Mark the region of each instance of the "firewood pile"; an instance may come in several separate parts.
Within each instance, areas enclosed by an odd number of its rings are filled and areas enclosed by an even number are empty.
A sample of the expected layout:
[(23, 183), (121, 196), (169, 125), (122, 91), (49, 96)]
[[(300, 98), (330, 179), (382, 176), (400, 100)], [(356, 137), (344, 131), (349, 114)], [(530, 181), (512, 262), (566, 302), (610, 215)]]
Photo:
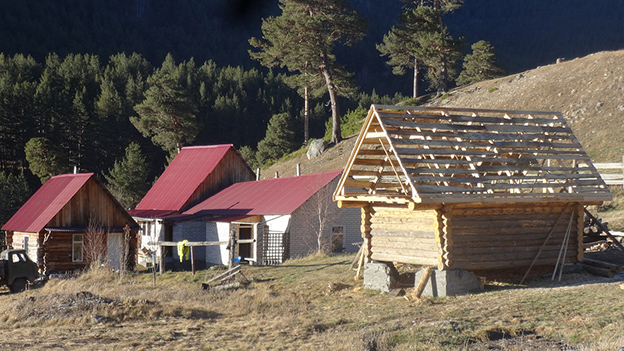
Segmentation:
[(601, 251), (609, 248), (614, 245), (620, 247), (623, 240), (622, 236), (619, 236), (611, 232), (608, 227), (608, 223), (597, 217), (591, 216), (586, 212), (584, 218), (583, 234), (584, 234), (583, 240), (586, 251)]

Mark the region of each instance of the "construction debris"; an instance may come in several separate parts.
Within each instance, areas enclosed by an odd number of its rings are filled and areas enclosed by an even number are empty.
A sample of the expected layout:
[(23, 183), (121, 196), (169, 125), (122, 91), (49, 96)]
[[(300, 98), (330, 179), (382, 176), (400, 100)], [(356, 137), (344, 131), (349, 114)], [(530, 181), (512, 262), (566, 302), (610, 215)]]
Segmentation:
[[(202, 289), (207, 290), (211, 289), (216, 290), (221, 290), (234, 289), (239, 287), (244, 284), (245, 285), (249, 284), (249, 281), (244, 275), (241, 271), (241, 265), (237, 265), (208, 280), (204, 283), (202, 283)], [(242, 277), (242, 282), (235, 281), (237, 277)]]

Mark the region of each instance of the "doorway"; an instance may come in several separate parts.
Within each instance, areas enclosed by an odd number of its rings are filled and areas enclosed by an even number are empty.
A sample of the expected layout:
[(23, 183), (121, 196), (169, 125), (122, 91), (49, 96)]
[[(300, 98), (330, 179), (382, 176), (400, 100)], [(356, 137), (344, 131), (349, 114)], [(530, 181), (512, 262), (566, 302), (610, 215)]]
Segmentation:
[(254, 237), (253, 225), (247, 224), (240, 224), (238, 234), (238, 254), (241, 258), (241, 262), (248, 262), (253, 261), (254, 257), (253, 244), (255, 242)]
[(107, 239), (108, 265), (111, 269), (115, 270), (119, 270), (121, 267), (122, 256), (123, 250), (123, 246), (122, 233), (109, 233)]

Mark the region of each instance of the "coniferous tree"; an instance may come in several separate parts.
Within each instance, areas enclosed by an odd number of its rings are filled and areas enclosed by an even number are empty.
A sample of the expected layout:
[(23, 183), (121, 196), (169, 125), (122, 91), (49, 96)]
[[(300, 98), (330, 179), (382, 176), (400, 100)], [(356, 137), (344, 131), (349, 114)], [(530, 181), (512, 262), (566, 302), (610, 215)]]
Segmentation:
[(500, 77), (504, 75), (504, 71), (497, 63), (494, 51), (494, 47), (487, 41), (482, 40), (475, 43), (471, 46), (472, 54), (466, 55), (463, 65), (464, 70), (460, 74), (457, 80), (458, 83), (462, 85), (475, 83), (481, 81)]
[(23, 173), (21, 173), (17, 176), (4, 171), (0, 171), (0, 223), (6, 223), (10, 218), (26, 201), (30, 195), (30, 189)]
[(149, 87), (145, 93), (145, 100), (134, 108), (140, 117), (131, 117), (132, 124), (146, 137), (151, 138), (152, 142), (167, 151), (180, 150), (183, 145), (193, 141), (199, 132), (200, 128), (196, 118), (197, 108), (195, 103), (191, 98), (188, 91), (183, 84), (187, 81), (186, 62), (176, 66), (171, 55), (168, 55), (160, 69), (148, 78)]
[(258, 167), (260, 166), (256, 158), (256, 153), (254, 149), (249, 146), (244, 146), (238, 149), (238, 150), (241, 155), (247, 164), (254, 170)]
[(399, 16), (400, 22), (391, 29), (383, 38), (383, 42), (377, 45), (377, 49), (380, 51), (382, 56), (388, 56), (387, 64), (393, 67), (393, 73), (399, 75), (405, 74), (405, 70), (410, 67), (413, 71), (413, 98), (418, 97), (418, 84), (420, 77), (420, 71), (426, 59), (426, 52), (422, 45), (426, 35), (437, 31), (436, 16), (435, 10), (431, 7), (425, 6), (419, 6), (415, 8), (408, 8)]
[(142, 153), (139, 145), (133, 142), (129, 144), (125, 151), (125, 157), (121, 160), (115, 161), (114, 166), (104, 176), (108, 184), (108, 188), (120, 203), (127, 209), (135, 207), (149, 189), (149, 183), (147, 182), (148, 164)]
[(265, 138), (260, 141), (257, 146), (256, 158), (261, 165), (268, 160), (274, 160), (278, 159), (288, 152), (292, 152), (295, 148), (294, 137), (295, 134), (293, 128), (290, 116), (286, 113), (281, 113), (273, 116), (269, 122), (266, 132)]
[(32, 57), (24, 57), (23, 55), (5, 56), (0, 52), (0, 168), (17, 170), (23, 166), (24, 150), (25, 143), (33, 132), (34, 128), (32, 117), (34, 113), (34, 95), (40, 73), (40, 67)]
[(26, 144), (25, 149), (26, 160), (28, 161), (30, 171), (40, 179), (41, 183), (45, 183), (50, 177), (67, 172), (70, 169), (67, 156), (60, 150), (58, 146), (47, 139), (42, 137), (31, 138)]
[(427, 68), (426, 78), (429, 83), (429, 88), (434, 89), (441, 93), (447, 91), (450, 82), (456, 77), (455, 63), (461, 56), (463, 48), (463, 40), (454, 39), (449, 33), (443, 22), (443, 16), (461, 7), (462, 0), (405, 0), (406, 10), (400, 17), (400, 21), (384, 38), (384, 42), (377, 47), (382, 54), (390, 57), (388, 64), (393, 66), (393, 73), (398, 74), (403, 74), (406, 67), (413, 66), (414, 71), (413, 96), (416, 97), (419, 68), (421, 64)]
[(314, 72), (318, 72), (322, 77), (329, 95), (332, 113), (332, 142), (338, 143), (341, 139), (340, 124), (340, 113), (338, 103), (338, 95), (342, 88), (336, 78), (348, 76), (344, 68), (337, 63), (333, 50), (337, 43), (350, 46), (364, 37), (365, 22), (356, 12), (348, 10), (347, 2), (340, 0), (315, 0), (311, 1), (297, 0), (280, 0), (281, 15), (277, 17), (270, 17), (263, 20), (262, 27), (263, 39), (250, 38), (250, 44), (261, 51), (249, 53), (252, 57), (268, 67), (278, 66), (285, 67), (290, 71), (302, 74)]
[(427, 76), (432, 88), (436, 89), (438, 94), (446, 92), (448, 90), (450, 82), (454, 80), (457, 74), (455, 67), (456, 62), (461, 58), (464, 44), (462, 39), (454, 39), (450, 34), (447, 27), (443, 22), (443, 16), (456, 10), (461, 7), (463, 0), (416, 0), (421, 4), (418, 6), (431, 6), (434, 11), (438, 27), (437, 31), (428, 33), (422, 38), (421, 43), (425, 53), (425, 65), (428, 67)]
[(296, 90), (304, 98), (304, 107), (303, 111), (304, 117), (304, 145), (308, 142), (310, 137), (309, 133), (310, 117), (310, 100), (316, 97), (320, 97), (324, 94), (325, 90), (324, 91), (325, 84), (320, 74), (315, 74), (309, 71), (308, 62), (304, 63), (303, 72), (285, 78), (285, 82), (292, 88)]

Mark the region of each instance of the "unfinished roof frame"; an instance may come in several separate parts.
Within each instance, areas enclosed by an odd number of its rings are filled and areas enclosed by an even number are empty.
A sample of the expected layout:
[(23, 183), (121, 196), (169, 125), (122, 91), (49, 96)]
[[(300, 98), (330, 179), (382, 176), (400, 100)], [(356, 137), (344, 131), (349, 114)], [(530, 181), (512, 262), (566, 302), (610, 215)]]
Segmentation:
[(563, 116), (558, 112), (498, 110), (372, 105), (334, 196), (340, 205), (346, 202), (380, 202), (409, 205), (414, 208), (418, 204), (506, 202), (600, 202), (610, 200), (611, 194)]

